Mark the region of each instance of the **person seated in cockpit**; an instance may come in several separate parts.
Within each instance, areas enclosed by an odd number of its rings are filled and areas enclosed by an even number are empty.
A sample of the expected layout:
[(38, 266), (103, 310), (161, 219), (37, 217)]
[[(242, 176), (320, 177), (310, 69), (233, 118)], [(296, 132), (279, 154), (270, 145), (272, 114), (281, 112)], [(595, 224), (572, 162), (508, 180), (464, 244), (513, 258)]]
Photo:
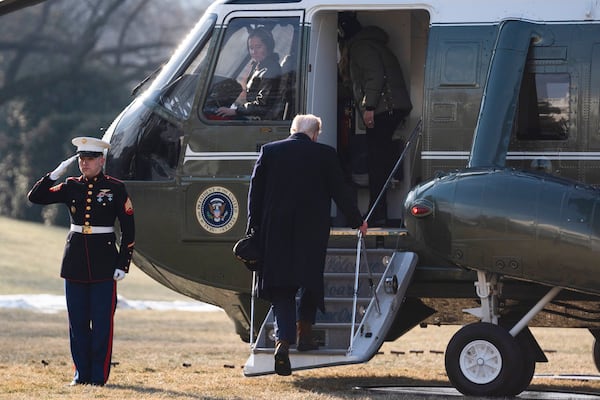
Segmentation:
[(253, 30), (249, 35), (247, 45), (252, 62), (250, 72), (246, 81), (245, 100), (230, 107), (218, 107), (215, 113), (218, 117), (226, 118), (275, 119), (273, 111), (280, 100), (280, 86), (281, 68), (279, 62), (279, 55), (274, 52), (275, 43), (272, 34), (264, 28), (260, 27)]

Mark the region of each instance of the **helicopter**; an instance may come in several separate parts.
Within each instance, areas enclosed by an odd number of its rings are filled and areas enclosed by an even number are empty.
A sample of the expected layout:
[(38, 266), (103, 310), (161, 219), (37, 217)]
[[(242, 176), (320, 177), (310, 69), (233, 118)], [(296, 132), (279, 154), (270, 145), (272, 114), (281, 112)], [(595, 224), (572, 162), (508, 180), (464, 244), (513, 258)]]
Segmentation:
[(22, 8), (28, 7), (42, 2), (46, 0), (0, 0), (0, 15), (7, 14), (18, 10)]
[[(299, 113), (319, 114), (324, 126), (318, 141), (336, 148), (348, 179), (353, 183), (360, 209), (368, 214), (369, 197), (364, 167), (365, 131), (350, 97), (340, 88), (337, 21), (340, 12), (354, 12), (363, 26), (376, 25), (388, 32), (390, 47), (401, 64), (414, 109), (396, 133), (399, 160), (385, 187), (389, 218), (397, 226), (373, 228), (359, 241), (332, 203), (329, 247), (325, 269), (327, 312), (320, 314), (314, 328), (320, 350), (290, 354), (293, 371), (369, 361), (384, 342), (395, 340), (419, 324), (464, 325), (449, 341), (445, 356), (446, 373), (453, 386), (465, 395), (499, 396), (516, 395), (529, 386), (537, 363), (548, 361), (529, 327), (587, 328), (595, 339), (591, 355), (600, 370), (600, 283), (594, 262), (600, 250), (600, 172), (600, 46), (595, 39), (600, 32), (600, 4), (587, 1), (487, 1), (474, 8), (470, 1), (427, 0), (422, 2), (387, 0), (377, 2), (325, 0), (222, 0), (213, 3), (165, 64), (112, 123), (103, 137), (112, 144), (106, 160), (106, 173), (123, 181), (136, 206), (137, 225), (135, 265), (161, 284), (186, 296), (221, 307), (233, 322), (241, 339), (252, 344), (244, 375), (255, 376), (273, 373), (273, 320), (268, 305), (253, 297), (253, 276), (232, 255), (232, 245), (246, 233), (247, 195), (253, 166), (263, 144), (288, 137), (291, 119)], [(214, 111), (243, 101), (245, 79), (252, 62), (247, 50), (249, 32), (259, 27), (271, 32), (282, 69), (277, 100), (267, 114), (223, 118)]]

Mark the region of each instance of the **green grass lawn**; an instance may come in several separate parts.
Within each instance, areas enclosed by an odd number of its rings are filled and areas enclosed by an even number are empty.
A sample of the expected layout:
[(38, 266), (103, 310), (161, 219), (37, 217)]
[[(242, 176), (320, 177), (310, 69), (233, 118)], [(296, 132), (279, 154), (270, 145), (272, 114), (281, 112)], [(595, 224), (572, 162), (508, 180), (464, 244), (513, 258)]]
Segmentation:
[[(66, 228), (21, 221), (0, 216), (0, 282), (0, 294), (63, 294), (63, 281), (59, 275), (65, 239), (68, 232)], [(133, 264), (126, 279), (119, 283), (119, 294), (125, 298), (137, 300), (161, 300), (166, 301), (185, 300), (194, 301), (189, 298), (179, 294), (155, 282), (136, 267)]]

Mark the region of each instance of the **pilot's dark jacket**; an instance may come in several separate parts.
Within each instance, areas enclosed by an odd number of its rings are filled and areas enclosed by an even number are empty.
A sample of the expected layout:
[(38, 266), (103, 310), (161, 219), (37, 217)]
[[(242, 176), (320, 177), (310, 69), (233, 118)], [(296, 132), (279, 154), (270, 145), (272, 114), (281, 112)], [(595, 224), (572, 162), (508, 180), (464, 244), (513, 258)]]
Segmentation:
[(71, 225), (79, 226), (81, 231), (98, 227), (112, 227), (118, 218), (121, 232), (120, 248), (118, 251), (115, 242), (115, 233), (90, 233), (76, 232), (74, 227), (68, 234), (61, 269), (61, 277), (75, 282), (96, 282), (113, 280), (115, 268), (128, 272), (134, 247), (134, 224), (133, 207), (123, 183), (118, 180), (101, 173), (90, 181), (83, 176), (67, 178), (65, 182), (57, 184), (47, 174), (35, 184), (28, 195), (30, 201), (37, 204), (63, 203), (69, 208)]
[(250, 116), (262, 119), (273, 119), (277, 116), (270, 114), (279, 108), (277, 102), (282, 101), (280, 93), (281, 68), (279, 62), (279, 55), (276, 53), (272, 53), (259, 64), (255, 62), (252, 65), (251, 70), (246, 83), (246, 102), (238, 106), (236, 110), (237, 114), (243, 116)]
[(301, 287), (309, 289), (320, 296), (319, 306), (323, 311), (323, 273), (330, 228), (330, 215), (332, 198), (343, 212), (350, 226), (355, 228), (361, 225), (363, 220), (350, 187), (346, 185), (336, 152), (332, 147), (314, 142), (304, 133), (294, 133), (286, 139), (264, 145), (254, 168), (249, 193), (249, 214), (248, 227), (258, 229), (263, 249), (262, 269), (259, 273), (259, 297), (270, 300), (269, 290), (276, 287)]

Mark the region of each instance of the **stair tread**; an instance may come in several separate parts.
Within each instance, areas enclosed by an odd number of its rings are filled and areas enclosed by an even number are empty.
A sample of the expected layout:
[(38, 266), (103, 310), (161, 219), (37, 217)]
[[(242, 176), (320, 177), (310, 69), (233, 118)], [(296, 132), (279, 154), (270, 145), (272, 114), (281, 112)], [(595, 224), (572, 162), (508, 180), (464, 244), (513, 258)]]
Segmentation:
[[(406, 228), (400, 228), (378, 227), (370, 227), (367, 232), (367, 236), (407, 236), (408, 232)], [(336, 227), (330, 229), (330, 236), (357, 236), (356, 229), (348, 228), (340, 228)]]
[[(348, 348), (329, 348), (321, 347), (317, 350), (314, 350), (301, 352), (290, 346), (289, 352), (290, 356), (299, 355), (346, 355)], [(275, 348), (263, 347), (258, 348), (253, 348), (251, 353), (258, 354), (273, 354)]]

